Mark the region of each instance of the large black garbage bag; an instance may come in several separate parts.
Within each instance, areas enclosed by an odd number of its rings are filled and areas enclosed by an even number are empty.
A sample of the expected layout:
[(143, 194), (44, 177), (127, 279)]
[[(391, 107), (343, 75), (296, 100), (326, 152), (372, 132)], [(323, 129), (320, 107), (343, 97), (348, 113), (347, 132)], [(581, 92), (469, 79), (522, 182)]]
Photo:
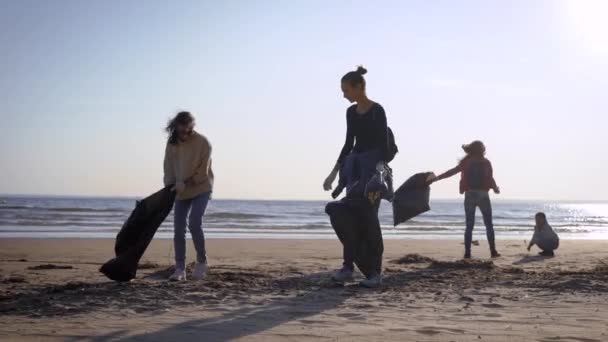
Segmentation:
[(430, 172), (425, 172), (416, 174), (408, 179), (405, 183), (398, 188), (394, 195), (393, 204), (393, 209), (394, 227), (420, 214), (430, 210), (429, 199), (430, 201), (430, 188), (428, 181), (434, 174)]
[(354, 199), (345, 198), (340, 201), (331, 202), (326, 205), (326, 212), (330, 217), (331, 223), (339, 239), (345, 248), (351, 248), (355, 251), (354, 260), (355, 264), (366, 277), (381, 273), (382, 267), (383, 243), (381, 229), (377, 214), (379, 206), (379, 200), (375, 205), (370, 203), (367, 199), (360, 198)]
[(123, 225), (117, 236), (115, 244), (115, 253), (116, 257), (107, 262), (100, 268), (100, 272), (109, 278), (116, 281), (129, 281), (135, 278), (138, 264), (158, 228), (163, 222), (171, 211), (175, 200), (175, 192), (167, 187), (138, 202), (135, 208), (127, 220)]

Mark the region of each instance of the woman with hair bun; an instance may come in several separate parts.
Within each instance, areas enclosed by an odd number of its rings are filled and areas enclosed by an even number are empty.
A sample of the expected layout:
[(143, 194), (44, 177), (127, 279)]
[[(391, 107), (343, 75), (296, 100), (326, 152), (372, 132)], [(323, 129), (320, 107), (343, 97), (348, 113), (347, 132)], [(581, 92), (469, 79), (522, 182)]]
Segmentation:
[[(369, 99), (366, 93), (366, 82), (363, 76), (368, 72), (362, 65), (355, 70), (347, 73), (341, 78), (341, 88), (345, 99), (354, 104), (347, 109), (346, 118), (347, 125), (345, 142), (335, 165), (323, 185), (325, 191), (332, 189), (332, 185), (339, 173), (341, 180), (334, 197), (341, 191), (341, 187), (345, 186), (348, 197), (362, 195), (366, 184), (376, 171), (390, 160), (390, 153), (387, 122), (385, 111), (381, 105)], [(344, 266), (333, 275), (333, 281), (344, 282), (352, 280), (354, 267), (353, 252), (350, 246), (344, 245)], [(361, 282), (361, 286), (374, 287), (381, 283), (381, 274), (375, 274)]]

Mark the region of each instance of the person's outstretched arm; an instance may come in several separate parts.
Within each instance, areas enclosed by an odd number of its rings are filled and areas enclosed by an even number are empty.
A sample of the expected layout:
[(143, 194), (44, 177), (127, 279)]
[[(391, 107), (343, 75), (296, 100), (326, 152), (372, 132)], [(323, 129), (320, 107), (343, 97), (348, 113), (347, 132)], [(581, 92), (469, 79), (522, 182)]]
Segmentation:
[(434, 182), (436, 182), (444, 179), (449, 178), (459, 173), (462, 169), (461, 165), (457, 165), (457, 166), (441, 174), (432, 180)]
[(347, 129), (345, 141), (343, 147), (336, 163), (332, 170), (324, 182), (323, 187), (326, 192), (332, 189), (332, 184), (336, 178), (340, 170), (342, 164), (347, 155), (352, 151), (354, 144), (355, 139), (351, 121), (347, 111)]
[(537, 230), (535, 227), (535, 231), (533, 236), (527, 248), (528, 252), (537, 242)]

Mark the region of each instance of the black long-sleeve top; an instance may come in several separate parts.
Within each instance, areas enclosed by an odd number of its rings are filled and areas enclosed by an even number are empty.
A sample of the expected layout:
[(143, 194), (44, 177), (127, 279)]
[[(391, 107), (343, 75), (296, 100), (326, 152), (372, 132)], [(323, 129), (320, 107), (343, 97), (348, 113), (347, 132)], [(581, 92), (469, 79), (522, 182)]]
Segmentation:
[(371, 151), (377, 149), (381, 151), (384, 161), (387, 161), (389, 148), (388, 146), (387, 127), (387, 121), (385, 112), (383, 108), (380, 104), (374, 103), (366, 113), (362, 114), (357, 113), (355, 104), (348, 108), (346, 116), (347, 122), (347, 130), (345, 142), (338, 159), (338, 163), (341, 165), (348, 154), (352, 152), (358, 153)]

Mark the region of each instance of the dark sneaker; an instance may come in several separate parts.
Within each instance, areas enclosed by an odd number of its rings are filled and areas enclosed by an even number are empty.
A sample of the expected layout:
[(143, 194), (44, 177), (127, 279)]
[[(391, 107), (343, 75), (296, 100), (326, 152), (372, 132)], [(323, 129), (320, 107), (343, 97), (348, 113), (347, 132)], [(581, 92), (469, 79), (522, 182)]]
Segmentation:
[(538, 254), (541, 256), (548, 257), (552, 257), (554, 256), (554, 252), (552, 251), (543, 251)]
[(469, 252), (465, 252), (464, 257), (462, 258), (467, 259), (471, 259), (471, 253)]
[(501, 257), (501, 253), (500, 255), (498, 252), (494, 250), (495, 251), (491, 251), (491, 258), (497, 258)]

